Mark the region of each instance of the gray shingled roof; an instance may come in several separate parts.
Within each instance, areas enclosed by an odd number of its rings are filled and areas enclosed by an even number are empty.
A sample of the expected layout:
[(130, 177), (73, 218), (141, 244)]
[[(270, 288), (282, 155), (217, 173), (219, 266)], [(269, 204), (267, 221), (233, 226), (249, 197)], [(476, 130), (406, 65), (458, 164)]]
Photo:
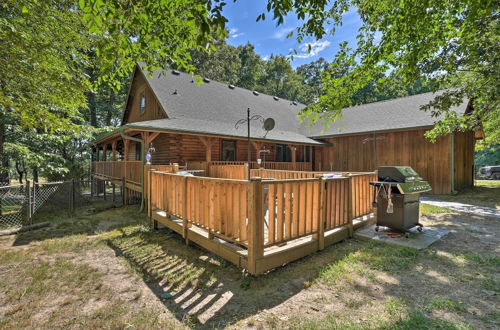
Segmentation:
[[(420, 107), (427, 104), (437, 96), (440, 92), (435, 93), (426, 93), (395, 99), (371, 103), (347, 108), (342, 111), (343, 119), (335, 122), (331, 123), (329, 128), (325, 129), (323, 122), (319, 122), (311, 127), (303, 127), (302, 133), (307, 136), (319, 138), (327, 136), (346, 135), (371, 132), (397, 130), (401, 130), (422, 127), (429, 127), (442, 118), (438, 117), (432, 117), (429, 111), (420, 110)], [(461, 115), (465, 113), (467, 106), (467, 99), (454, 110)]]
[(154, 73), (152, 77), (145, 77), (170, 118), (192, 118), (204, 120), (228, 122), (233, 124), (238, 120), (245, 117), (249, 107), (252, 115), (258, 114), (266, 118), (271, 117), (276, 120), (276, 129), (299, 132), (300, 123), (296, 116), (305, 106), (299, 103), (281, 99), (276, 100), (271, 96), (260, 93), (256, 95), (251, 91), (239, 87), (229, 88), (229, 85), (214, 81), (204, 82), (198, 87), (196, 80), (186, 73), (173, 74), (171, 70), (160, 73)]
[[(194, 133), (221, 136), (247, 138), (247, 128), (246, 124), (238, 128), (235, 127), (235, 123), (231, 123), (220, 121), (214, 121), (203, 119), (197, 119), (181, 117), (179, 118), (161, 119), (157, 120), (138, 122), (127, 124), (123, 127), (130, 128), (162, 130), (175, 132)], [(266, 134), (261, 125), (252, 125), (251, 130), (251, 137), (254, 139), (264, 139), (275, 142), (290, 142), (304, 144), (323, 144), (323, 143), (309, 138), (297, 132), (280, 130), (275, 128)]]
[[(270, 140), (297, 143), (319, 143), (311, 139), (329, 136), (355, 134), (360, 133), (428, 127), (440, 118), (433, 118), (430, 113), (420, 110), (421, 106), (426, 104), (434, 98), (436, 94), (428, 93), (362, 105), (343, 109), (343, 120), (332, 123), (330, 127), (324, 131), (325, 125), (320, 122), (310, 127), (306, 124), (301, 124), (296, 115), (306, 106), (300, 103), (277, 98), (261, 93), (257, 95), (249, 90), (213, 81), (205, 82), (198, 87), (195, 79), (188, 74), (181, 72), (173, 73), (170, 69), (160, 72), (156, 72), (152, 75), (145, 75), (148, 82), (159, 101), (167, 113), (168, 119), (164, 119), (127, 124), (126, 127), (147, 128), (238, 137), (245, 137), (247, 130), (243, 127), (237, 130), (234, 126), (239, 119), (246, 118), (246, 109), (251, 108), (251, 115), (260, 115), (265, 118), (271, 117), (275, 119), (276, 127), (265, 137)], [(252, 137), (261, 138), (265, 135), (260, 122), (252, 122)], [(461, 114), (465, 113), (467, 102), (465, 102), (455, 110)]]

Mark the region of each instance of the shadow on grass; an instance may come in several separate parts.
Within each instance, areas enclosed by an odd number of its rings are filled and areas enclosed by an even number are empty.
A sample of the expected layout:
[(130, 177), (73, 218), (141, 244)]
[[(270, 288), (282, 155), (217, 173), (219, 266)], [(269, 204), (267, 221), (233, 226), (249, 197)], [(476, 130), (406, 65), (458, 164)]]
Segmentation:
[[(263, 276), (253, 277), (244, 274), (240, 269), (194, 245), (186, 246), (180, 236), (165, 229), (150, 231), (137, 224), (137, 220), (146, 221), (145, 214), (139, 214), (135, 206), (67, 219), (55, 218), (53, 227), (41, 231), (21, 233), (16, 237), (15, 246), (59, 238), (65, 239), (80, 236), (84, 239), (99, 234), (107, 245), (127, 261), (157, 297), (167, 294), (162, 303), (177, 319), (194, 328), (217, 328), (226, 326), (286, 303), (291, 298), (305, 291), (314, 284), (315, 290), (326, 296), (327, 304), (337, 304), (341, 315), (348, 319), (330, 318), (318, 318), (309, 322), (301, 318), (310, 307), (308, 297), (304, 306), (299, 302), (287, 307), (296, 308), (287, 312), (293, 317), (289, 320), (291, 328), (340, 328), (353, 326), (349, 319), (373, 300), (381, 304), (392, 298), (402, 300), (404, 316), (388, 313), (389, 320), (379, 321), (374, 317), (368, 327), (409, 328), (441, 327), (456, 328), (453, 322), (441, 321), (430, 311), (422, 310), (421, 304), (438, 295), (452, 295), (454, 300), (469, 301), (478, 311), (489, 311), (493, 305), (492, 298), (481, 297), (481, 279), (490, 284), (498, 264), (498, 259), (481, 258), (477, 256), (491, 248), (488, 244), (471, 245), (463, 244), (479, 235), (486, 236), (491, 232), (498, 232), (498, 225), (486, 218), (455, 215), (443, 215), (436, 219), (434, 225), (451, 231), (450, 235), (427, 251), (420, 251), (352, 240), (328, 247), (324, 250), (277, 269)], [(472, 233), (464, 230), (473, 224), (484, 228), (484, 234)], [(348, 297), (355, 292), (363, 297), (355, 301)], [(86, 247), (77, 244), (74, 251)], [(470, 273), (477, 274), (472, 277), (463, 277)], [(468, 311), (459, 311), (461, 317)], [(495, 281), (489, 288), (495, 288)]]
[[(66, 210), (57, 210), (53, 208), (44, 208), (39, 211), (34, 219), (33, 223), (45, 222), (49, 222), (50, 226), (39, 229), (17, 233), (13, 244), (14, 246), (27, 245), (36, 242), (41, 242), (52, 239), (65, 238), (71, 239), (76, 236), (90, 236), (109, 229), (112, 225), (122, 226), (131, 224), (130, 215), (135, 214), (145, 221), (145, 216), (139, 213), (137, 205), (133, 205), (118, 209), (116, 204), (110, 201), (95, 201), (83, 207), (75, 209), (73, 216), (69, 216)], [(137, 224), (137, 219), (132, 221)], [(125, 223), (122, 219), (128, 219)], [(105, 212), (111, 210), (111, 212)]]
[[(180, 236), (165, 229), (151, 232), (128, 228), (124, 228), (121, 235), (109, 240), (108, 244), (118, 256), (123, 256), (143, 278), (148, 287), (159, 297), (167, 293), (163, 303), (177, 318), (194, 328), (217, 328), (229, 325), (282, 304), (313, 284), (326, 285), (342, 292), (360, 292), (367, 297), (383, 302), (392, 297), (403, 300), (406, 310), (405, 316), (380, 323), (385, 327), (396, 328), (432, 327), (457, 328), (454, 323), (440, 320), (426, 311), (422, 311), (417, 302), (431, 298), (438, 294), (446, 296), (451, 293), (458, 299), (466, 301), (473, 291), (476, 295), (482, 288), (479, 283), (470, 278), (470, 285), (458, 288), (453, 280), (462, 281), (462, 275), (471, 272), (494, 273), (499, 259), (487, 264), (476, 258), (454, 251), (459, 244), (453, 241), (463, 239), (457, 232), (463, 232), (463, 228), (471, 218), (456, 220), (456, 215), (446, 215), (441, 218), (439, 227), (451, 230), (450, 236), (435, 246), (444, 252), (437, 254), (436, 250), (420, 251), (407, 248), (396, 248), (378, 243), (351, 240), (331, 246), (322, 251), (274, 270), (263, 276), (255, 277), (246, 275), (238, 268), (193, 245), (187, 247)], [(474, 300), (474, 306), (480, 310), (488, 310), (492, 302), (480, 297)], [(299, 317), (295, 328), (317, 328), (312, 324), (303, 324)], [(320, 327), (329, 326), (329, 321), (324, 321)], [(350, 309), (349, 303), (341, 302)], [(361, 300), (360, 307), (366, 303)], [(339, 326), (349, 325), (341, 322)], [(300, 306), (297, 312), (301, 315)]]

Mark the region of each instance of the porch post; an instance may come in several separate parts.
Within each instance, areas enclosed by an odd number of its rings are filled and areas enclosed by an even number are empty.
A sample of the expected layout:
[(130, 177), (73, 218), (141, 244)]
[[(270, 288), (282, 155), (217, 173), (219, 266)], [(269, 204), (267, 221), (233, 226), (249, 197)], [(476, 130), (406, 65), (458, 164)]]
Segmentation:
[(116, 161), (116, 153), (117, 141), (113, 141), (112, 144), (112, 161)]
[(211, 162), (212, 150), (212, 139), (208, 138), (206, 142), (206, 159), (207, 163), (210, 162)]
[(107, 144), (104, 144), (103, 149), (103, 161), (106, 161), (107, 159)]
[(297, 148), (295, 146), (291, 145), (289, 145), (289, 147), (291, 151), (291, 155), (292, 163), (296, 163), (296, 150)]
[(313, 146), (309, 146), (309, 157), (310, 169), (311, 171), (314, 170), (313, 167)]
[(130, 140), (123, 139), (125, 140), (123, 140), (124, 146), (124, 160), (127, 161), (129, 160), (129, 150)]
[(248, 226), (248, 246), (247, 269), (251, 274), (257, 274), (259, 270), (257, 266), (258, 260), (262, 258), (264, 253), (264, 201), (262, 179), (260, 178), (252, 178), (249, 183), (248, 206), (248, 217), (249, 221)]

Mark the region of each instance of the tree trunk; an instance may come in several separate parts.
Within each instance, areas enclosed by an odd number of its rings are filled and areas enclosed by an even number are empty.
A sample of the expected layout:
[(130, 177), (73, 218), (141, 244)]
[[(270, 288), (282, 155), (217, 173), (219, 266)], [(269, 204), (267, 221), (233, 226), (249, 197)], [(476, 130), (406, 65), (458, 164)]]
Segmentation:
[(90, 114), (90, 122), (91, 126), (96, 127), (97, 127), (97, 113), (96, 100), (95, 93), (92, 91), (87, 94), (88, 103)]
[(9, 185), (8, 164), (8, 158), (4, 151), (5, 137), (6, 133), (6, 129), (5, 120), (4, 116), (0, 113), (0, 186)]
[(33, 181), (34, 183), (38, 183), (39, 179), (39, 176), (38, 167), (33, 167), (32, 172), (33, 177)]
[(115, 98), (115, 94), (113, 90), (111, 88), (108, 102), (108, 106), (105, 124), (107, 125), (105, 126), (111, 126), (111, 121), (113, 113)]
[(16, 168), (17, 173), (18, 171), (19, 180), (19, 184), (23, 184), (23, 176), (24, 172), (21, 167), (19, 163), (20, 162), (16, 160), (15, 166)]

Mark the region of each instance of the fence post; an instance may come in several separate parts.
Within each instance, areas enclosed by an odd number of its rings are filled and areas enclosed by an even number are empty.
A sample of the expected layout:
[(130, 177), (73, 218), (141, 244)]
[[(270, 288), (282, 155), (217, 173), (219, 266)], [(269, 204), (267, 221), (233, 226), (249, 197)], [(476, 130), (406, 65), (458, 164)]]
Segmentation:
[(103, 185), (103, 197), (105, 201), (106, 199), (106, 195), (107, 197), (106, 190), (106, 180), (104, 180), (102, 181)]
[(30, 180), (26, 180), (26, 193), (25, 191), (27, 202), (27, 219), (30, 224), (32, 224), (32, 219), (31, 198), (32, 200), (30, 185)]
[(127, 205), (127, 190), (125, 185), (126, 183), (125, 176), (123, 176), (122, 179), (122, 203), (123, 205)]
[(73, 216), (74, 212), (75, 198), (75, 180), (73, 179), (71, 180), (70, 197), (70, 216)]
[(326, 195), (325, 191), (326, 187), (325, 188), (326, 183), (325, 179), (319, 176), (318, 181), (320, 185), (319, 190), (319, 197), (318, 195), (319, 200), (318, 233), (318, 249), (323, 251), (324, 247), (325, 231), (326, 209), (325, 211), (326, 203)]
[(185, 176), (183, 180), (182, 202), (182, 210), (183, 230), (183, 236), (185, 240), (186, 245), (189, 245), (188, 234), (188, 229), (187, 208), (187, 197), (188, 199), (187, 188), (188, 176)]
[(264, 246), (264, 216), (263, 203), (264, 205), (262, 178), (258, 177), (259, 178), (251, 178), (249, 185), (249, 191), (247, 204), (248, 206), (248, 248), (247, 269), (252, 274), (257, 274), (258, 271), (257, 266), (258, 259), (263, 258)]
[(348, 225), (349, 237), (353, 238), (353, 205), (354, 201), (353, 194), (354, 193), (353, 186), (352, 178), (354, 178), (350, 175), (347, 177), (349, 178), (348, 185), (348, 221), (349, 221)]

